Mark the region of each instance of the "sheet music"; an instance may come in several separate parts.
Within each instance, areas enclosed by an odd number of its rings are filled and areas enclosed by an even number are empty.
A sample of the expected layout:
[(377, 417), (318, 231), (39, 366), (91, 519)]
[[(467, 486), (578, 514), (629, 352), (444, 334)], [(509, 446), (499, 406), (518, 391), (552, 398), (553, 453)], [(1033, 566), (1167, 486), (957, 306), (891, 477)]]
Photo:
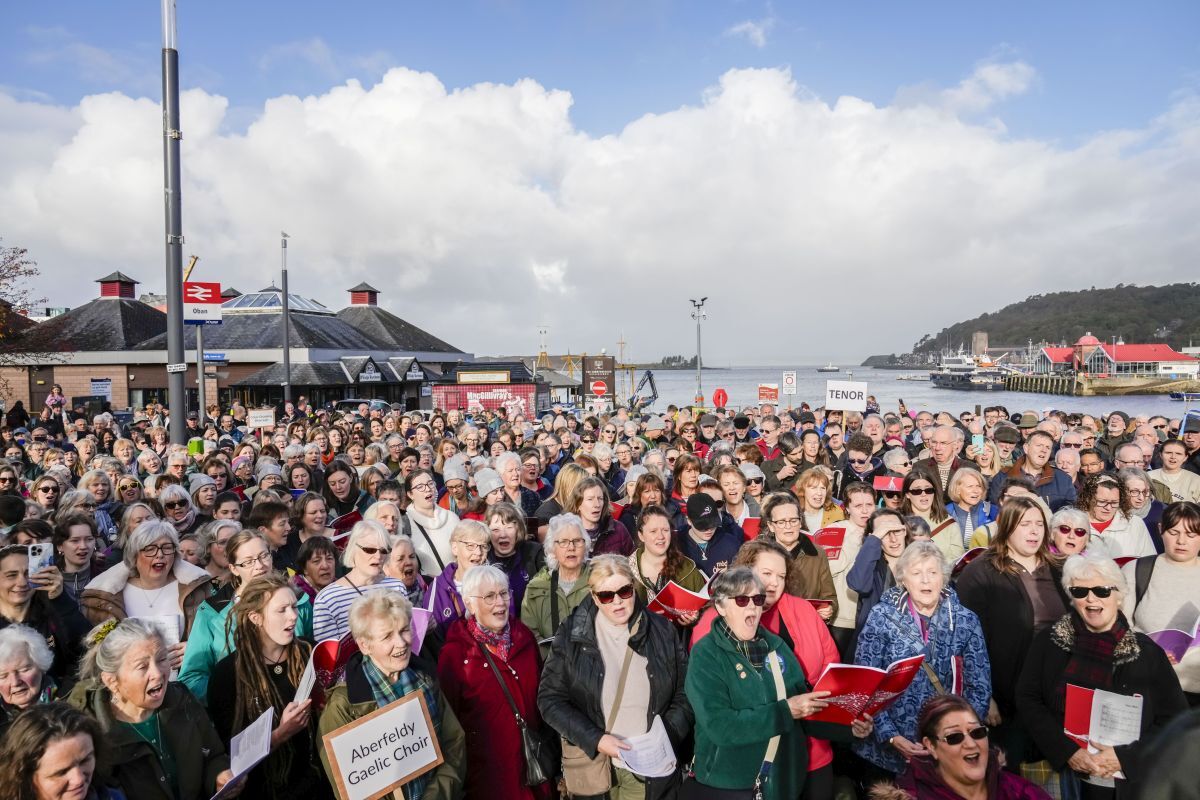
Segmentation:
[(314, 661), (315, 649), (311, 652), (307, 665), (298, 682), (294, 698), (294, 702), (298, 704), (308, 700), (315, 685), (316, 679), (316, 670)]
[[(1097, 746), (1117, 746), (1133, 743), (1140, 738), (1143, 699), (1140, 695), (1128, 696), (1095, 689), (1093, 697), (1089, 730), (1089, 752), (1094, 753), (1099, 752)], [(1089, 776), (1083, 779), (1089, 783), (1099, 786), (1116, 786), (1112, 778), (1098, 778)], [(1117, 772), (1114, 777), (1124, 779), (1123, 772)]]
[(648, 733), (637, 736), (629, 737), (625, 741), (631, 746), (631, 750), (622, 750), (617, 764), (630, 772), (645, 777), (664, 777), (673, 773), (677, 764), (674, 751), (660, 716), (655, 716)]

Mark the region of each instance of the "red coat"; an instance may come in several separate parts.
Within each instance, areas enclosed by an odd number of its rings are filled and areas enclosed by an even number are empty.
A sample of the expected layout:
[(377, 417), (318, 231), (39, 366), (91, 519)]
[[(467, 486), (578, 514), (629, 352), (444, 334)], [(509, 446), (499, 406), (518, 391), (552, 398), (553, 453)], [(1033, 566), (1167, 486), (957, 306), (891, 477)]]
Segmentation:
[[(470, 633), (465, 618), (450, 625), (438, 662), (438, 682), (467, 735), (466, 800), (492, 800), (496, 798), (519, 800), (544, 800), (551, 796), (551, 783), (531, 788), (524, 785), (524, 764), (522, 742), (512, 711), (496, 678)], [(493, 654), (493, 659), (505, 680), (523, 717), (532, 730), (542, 726), (536, 700), (541, 668), (539, 652), (534, 634), (514, 616), (510, 621), (513, 644), (507, 665)]]
[[(839, 653), (825, 622), (808, 601), (783, 593), (776, 605), (764, 614), (760, 624), (772, 632), (778, 634), (781, 620), (785, 623), (795, 645), (794, 653), (804, 671), (809, 686), (814, 685), (828, 664), (840, 662)], [(813, 771), (831, 763), (833, 758), (832, 747), (828, 741), (809, 736), (808, 740), (809, 760), (809, 770)], [(710, 606), (693, 628), (691, 642), (693, 646), (710, 631), (718, 613)]]

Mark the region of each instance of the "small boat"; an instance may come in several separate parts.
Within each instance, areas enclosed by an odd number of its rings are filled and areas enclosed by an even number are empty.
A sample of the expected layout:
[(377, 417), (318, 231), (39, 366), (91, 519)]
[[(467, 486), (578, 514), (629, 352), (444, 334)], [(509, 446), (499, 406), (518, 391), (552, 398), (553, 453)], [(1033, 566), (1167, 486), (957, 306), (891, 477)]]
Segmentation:
[(817, 368), (818, 373), (835, 373), (840, 372), (840, 367), (832, 364), (830, 361), (826, 366)]
[(1200, 392), (1171, 392), (1168, 396), (1170, 400), (1177, 401), (1200, 402)]
[(903, 374), (896, 377), (896, 380), (901, 381), (911, 381), (928, 382), (931, 380), (929, 374)]

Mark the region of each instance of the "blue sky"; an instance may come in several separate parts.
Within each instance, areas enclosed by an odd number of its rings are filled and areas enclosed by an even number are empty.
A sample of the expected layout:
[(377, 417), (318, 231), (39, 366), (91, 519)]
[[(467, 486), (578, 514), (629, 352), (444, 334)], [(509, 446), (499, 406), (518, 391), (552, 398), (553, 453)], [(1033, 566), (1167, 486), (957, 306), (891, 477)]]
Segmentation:
[[(573, 123), (591, 135), (611, 134), (638, 117), (693, 104), (718, 75), (733, 67), (789, 67), (798, 82), (826, 100), (850, 94), (883, 106), (904, 86), (950, 86), (968, 75), (977, 62), (997, 58), (1023, 60), (1038, 70), (1035, 88), (1006, 104), (1004, 120), (1011, 134), (1067, 141), (1099, 130), (1138, 125), (1162, 111), (1176, 92), (1195, 88), (1200, 76), (1200, 4), (1195, 2), (805, 3), (730, 1), (614, 0), (607, 2), (520, 2), (513, 0), (425, 3), (293, 0), (180, 0), (179, 9), (183, 84), (226, 96), (237, 110), (226, 123), (237, 124), (274, 95), (320, 93), (351, 76), (372, 84), (390, 65), (434, 72), (451, 89), (481, 82), (510, 83), (523, 77), (573, 93)], [(111, 90), (158, 97), (159, 4), (151, 0), (62, 0), (54, 3), (7, 3), (0, 38), (0, 83), (11, 90), (69, 105), (87, 94)], [(746, 21), (763, 27), (765, 42), (730, 31)]]
[[(624, 336), (641, 360), (692, 351), (688, 296), (711, 295), (705, 354), (717, 363), (815, 363), (907, 349), (925, 334), (1040, 292), (1194, 280), (1200, 230), (1200, 2), (790, 2), (757, 0), (558, 2), (507, 0), (410, 3), (357, 0), (179, 0), (183, 106), (184, 234), (206, 278), (252, 290), (275, 278), (279, 230), (288, 230), (292, 286), (336, 309), (345, 303), (345, 288), (365, 279), (382, 290), (381, 304), (466, 351), (490, 355), (528, 351), (542, 322), (552, 327), (551, 349), (594, 352)], [(0, 28), (0, 238), (28, 248), (43, 272), (32, 292), (56, 306), (77, 306), (95, 296), (94, 279), (117, 268), (143, 281), (142, 292), (163, 290), (159, 1), (151, 0), (4, 2)], [(798, 335), (760, 337), (748, 352), (745, 325), (780, 297), (798, 302)], [(842, 306), (808, 299), (828, 282), (852, 292), (861, 320), (888, 320), (886, 339), (871, 323), (846, 328)]]

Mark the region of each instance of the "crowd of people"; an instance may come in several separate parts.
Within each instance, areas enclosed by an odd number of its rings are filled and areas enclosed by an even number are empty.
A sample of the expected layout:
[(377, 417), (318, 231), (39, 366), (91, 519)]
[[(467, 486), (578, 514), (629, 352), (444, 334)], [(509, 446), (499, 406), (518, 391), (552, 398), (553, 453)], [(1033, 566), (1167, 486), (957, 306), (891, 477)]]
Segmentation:
[[(110, 413), (76, 414), (56, 392), (37, 415), (15, 405), (0, 436), (0, 800), (204, 800), (214, 795), (300, 800), (337, 797), (338, 780), (322, 738), (411, 694), (423, 698), (443, 762), (394, 790), (402, 800), (599, 798), (978, 799), (1200, 798), (1186, 755), (1200, 751), (1200, 419), (1014, 411), (997, 406), (958, 415), (912, 410), (844, 412), (801, 406), (582, 415), (556, 408), (538, 418), (481, 409), (422, 412), (368, 406), (341, 413), (288, 402), (273, 429), (247, 429), (244, 408), (188, 415), (186, 444), (170, 444), (166, 409), (151, 405), (123, 425)], [(823, 712), (846, 699), (815, 687), (833, 663), (882, 669), (920, 655), (911, 683), (878, 710), (837, 725)], [(1137, 698), (1138, 717), (1116, 742), (1067, 720), (1080, 689)], [(270, 756), (244, 775), (232, 773), (229, 743), (271, 708)], [(309, 697), (297, 694), (317, 644), (333, 641), (338, 663)], [(653, 775), (639, 773), (629, 744), (656, 738), (674, 756)], [(662, 600), (699, 597), (698, 608), (676, 609)]]

